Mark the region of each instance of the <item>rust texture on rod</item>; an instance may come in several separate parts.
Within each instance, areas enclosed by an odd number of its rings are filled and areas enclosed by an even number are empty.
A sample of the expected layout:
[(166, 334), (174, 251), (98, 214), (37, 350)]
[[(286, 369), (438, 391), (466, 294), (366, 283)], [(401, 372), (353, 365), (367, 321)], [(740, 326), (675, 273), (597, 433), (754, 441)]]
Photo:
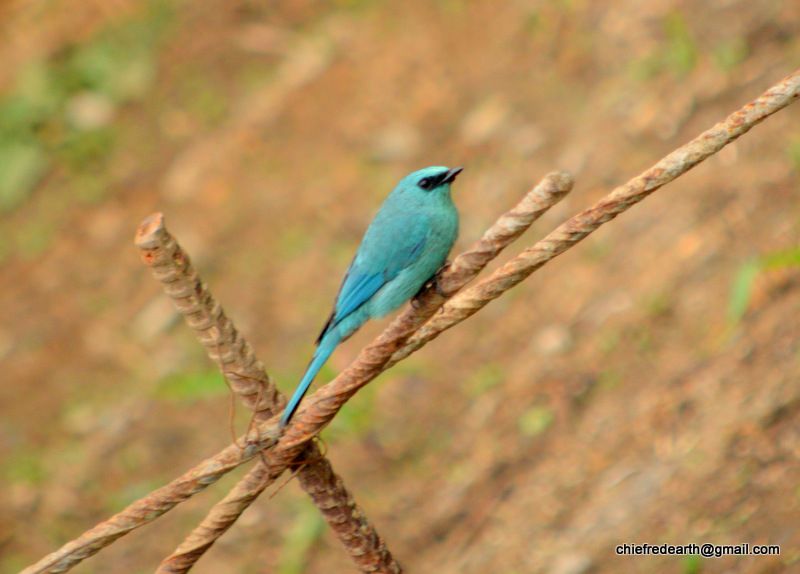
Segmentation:
[(211, 359), (217, 363), (229, 382), (233, 391), (255, 415), (257, 420), (266, 420), (285, 405), (285, 399), (279, 395), (273, 382), (266, 372), (264, 366), (255, 356), (250, 346), (233, 324), (199, 276), (186, 253), (167, 230), (162, 213), (155, 213), (141, 223), (135, 237), (135, 243), (142, 251), (142, 258), (162, 285), (165, 292), (193, 330)]

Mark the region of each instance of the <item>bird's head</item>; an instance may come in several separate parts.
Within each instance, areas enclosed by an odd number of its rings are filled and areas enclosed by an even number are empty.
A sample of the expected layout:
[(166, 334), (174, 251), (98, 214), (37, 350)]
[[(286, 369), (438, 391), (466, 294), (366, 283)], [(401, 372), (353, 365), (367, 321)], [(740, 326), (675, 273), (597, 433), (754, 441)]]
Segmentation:
[(431, 166), (412, 173), (404, 178), (397, 187), (401, 189), (411, 190), (416, 194), (437, 194), (442, 193), (449, 195), (450, 185), (463, 169), (463, 167), (449, 168), (442, 166)]

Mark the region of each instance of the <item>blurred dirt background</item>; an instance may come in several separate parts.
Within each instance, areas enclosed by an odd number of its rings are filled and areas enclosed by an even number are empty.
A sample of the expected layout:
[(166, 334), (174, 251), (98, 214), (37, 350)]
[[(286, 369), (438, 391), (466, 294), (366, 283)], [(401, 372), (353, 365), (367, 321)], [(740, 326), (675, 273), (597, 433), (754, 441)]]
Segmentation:
[[(453, 0), (380, 3), (318, 0), (169, 2), (52, 0), (0, 5), (0, 295), (0, 572), (16, 572), (229, 443), (228, 391), (186, 326), (178, 319), (131, 241), (140, 221), (157, 209), (286, 394), (295, 389), (348, 261), (382, 199), (405, 173), (429, 165), (466, 166), (453, 191), (462, 217), (461, 251), (548, 171), (566, 168), (577, 177), (576, 190), (508, 251), (515, 252), (788, 75), (800, 61), (800, 4), (787, 0), (498, 2)], [(412, 572), (578, 574), (592, 572), (775, 572), (798, 569), (800, 502), (800, 247), (800, 107), (795, 105), (764, 122), (739, 141), (602, 229), (474, 317), (383, 376), (354, 398), (324, 435), (332, 462), (398, 558)], [(351, 563), (296, 483), (290, 481), (272, 497), (263, 496), (195, 568), (194, 572), (353, 572)], [(82, 572), (151, 572), (242, 474), (243, 469), (75, 568)], [(617, 557), (617, 543), (781, 544), (781, 556), (732, 558)], [(382, 327), (371, 323), (336, 352), (317, 384), (335, 376)], [(243, 431), (248, 413), (238, 412), (235, 424)]]

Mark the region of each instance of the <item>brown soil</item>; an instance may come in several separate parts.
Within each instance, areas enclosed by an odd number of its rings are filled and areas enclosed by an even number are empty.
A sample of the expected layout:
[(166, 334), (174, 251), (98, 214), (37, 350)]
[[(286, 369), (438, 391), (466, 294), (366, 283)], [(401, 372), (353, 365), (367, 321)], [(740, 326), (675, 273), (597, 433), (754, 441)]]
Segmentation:
[[(285, 393), (294, 390), (346, 264), (378, 205), (400, 176), (426, 165), (465, 165), (453, 192), (463, 220), (457, 251), (467, 246), (546, 172), (563, 168), (576, 175), (577, 188), (509, 251), (515, 252), (791, 73), (800, 57), (800, 4), (784, 1), (497, 3), (486, 0), (394, 3), (287, 1), (263, 4), (212, 1), (175, 4), (168, 37), (157, 49), (157, 80), (145, 95), (116, 109), (114, 146), (99, 176), (105, 193), (91, 203), (74, 199), (75, 179), (56, 164), (22, 205), (2, 218), (3, 235), (11, 239), (0, 276), (1, 427), (0, 573), (20, 570), (229, 443), (227, 393), (221, 379), (201, 391), (174, 392), (176, 376), (195, 380), (211, 366), (140, 260), (132, 239), (139, 221), (158, 210)], [(466, 573), (701, 572), (779, 572), (798, 561), (800, 504), (800, 268), (778, 263), (757, 274), (745, 313), (737, 324), (727, 320), (732, 290), (745, 263), (798, 249), (800, 107), (791, 106), (616, 220), (358, 394), (325, 434), (330, 459), (394, 553), (410, 572)], [(193, 570), (197, 572), (352, 572), (352, 563), (292, 481), (271, 498), (264, 495)], [(63, 0), (50, 13), (10, 9), (0, 56), (0, 89), (8, 90), (29, 58), (58, 58), (66, 48), (142, 11), (138, 1), (84, 4)], [(237, 473), (78, 566), (74, 572), (151, 572), (242, 474)], [(615, 555), (618, 543), (780, 544), (781, 556), (696, 559)], [(382, 327), (371, 323), (336, 352), (322, 378), (335, 376)], [(27, 251), (25, 241), (41, 232), (47, 236), (44, 248)]]

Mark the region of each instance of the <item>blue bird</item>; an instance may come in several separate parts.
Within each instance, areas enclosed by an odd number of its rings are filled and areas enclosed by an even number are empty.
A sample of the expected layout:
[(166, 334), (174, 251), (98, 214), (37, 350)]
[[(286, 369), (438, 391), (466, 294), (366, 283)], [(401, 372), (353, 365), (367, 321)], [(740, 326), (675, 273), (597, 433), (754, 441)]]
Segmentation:
[(332, 312), (316, 341), (317, 349), (283, 415), (280, 425), (284, 428), (291, 419), (311, 383), (320, 369), (340, 342), (349, 337), (369, 319), (382, 317), (409, 301), (436, 273), (444, 263), (458, 235), (458, 214), (450, 195), (450, 185), (463, 168), (433, 166), (414, 172), (402, 179), (385, 201), (367, 230), (354, 258), (342, 279)]

